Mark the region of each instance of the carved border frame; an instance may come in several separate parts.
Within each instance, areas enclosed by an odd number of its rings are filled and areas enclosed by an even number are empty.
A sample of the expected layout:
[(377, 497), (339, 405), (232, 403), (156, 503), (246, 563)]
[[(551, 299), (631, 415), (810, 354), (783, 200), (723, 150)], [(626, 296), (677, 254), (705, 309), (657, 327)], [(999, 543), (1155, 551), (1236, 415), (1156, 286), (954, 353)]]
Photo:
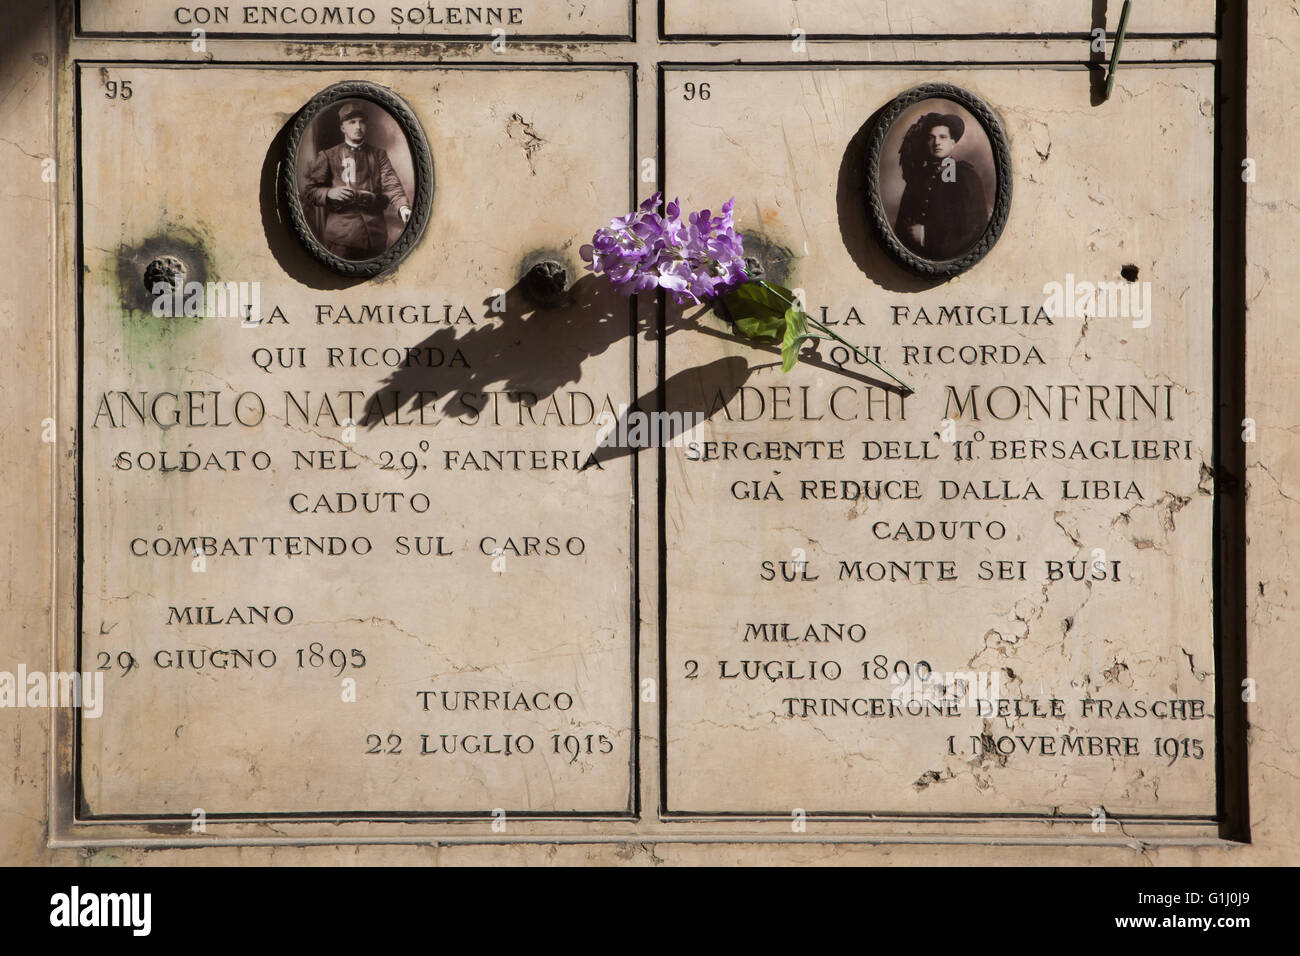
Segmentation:
[[(431, 217), (434, 182), (434, 170), (432, 153), (420, 122), (409, 105), (390, 89), (368, 81), (344, 81), (332, 85), (319, 92), (300, 109), (293, 120), (280, 164), (279, 183), (283, 208), (287, 210), (295, 234), (304, 247), (318, 260), (333, 271), (349, 277), (372, 278), (392, 270), (410, 253), (423, 237)], [(362, 99), (373, 103), (386, 111), (398, 124), (406, 138), (411, 151), (416, 181), (410, 220), (396, 242), (380, 256), (358, 261), (344, 259), (330, 252), (310, 229), (298, 191), (298, 155), (306, 129), (322, 111), (343, 100)]]
[[(911, 271), (938, 278), (948, 278), (966, 271), (982, 260), (999, 239), (1009, 216), (1012, 192), (1012, 169), (1010, 145), (1000, 118), (986, 103), (965, 89), (948, 83), (927, 83), (909, 89), (887, 104), (879, 114), (869, 140), (866, 175), (869, 217), (881, 242), (895, 258)], [(880, 192), (880, 169), (885, 138), (904, 111), (920, 101), (934, 98), (947, 99), (960, 105), (980, 121), (988, 137), (994, 154), (997, 182), (993, 211), (985, 232), (972, 248), (960, 257), (946, 260), (932, 260), (917, 255), (900, 242), (888, 220)]]

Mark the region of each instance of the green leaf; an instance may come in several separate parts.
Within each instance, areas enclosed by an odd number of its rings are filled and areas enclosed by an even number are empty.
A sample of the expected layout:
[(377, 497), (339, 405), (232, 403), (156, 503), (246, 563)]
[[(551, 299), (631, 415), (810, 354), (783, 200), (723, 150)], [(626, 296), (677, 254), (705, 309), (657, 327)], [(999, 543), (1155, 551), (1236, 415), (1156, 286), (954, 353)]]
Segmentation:
[(795, 307), (796, 297), (793, 291), (765, 281), (751, 281), (728, 293), (721, 301), (727, 315), (738, 332), (748, 338), (768, 342), (781, 341), (782, 369), (787, 373), (797, 364), (800, 346), (806, 340), (824, 337), (808, 331), (809, 316)]
[(772, 341), (781, 339), (785, 333), (787, 325), (785, 314), (789, 306), (776, 294), (756, 282), (748, 282), (724, 296), (722, 300), (737, 331), (748, 338)]
[(778, 284), (765, 280), (760, 280), (762, 284), (771, 292), (775, 293), (783, 302), (784, 307), (789, 308), (797, 307), (798, 301), (796, 295), (793, 290)]
[(806, 315), (792, 307), (787, 309), (784, 316), (785, 322), (785, 331), (782, 346), (782, 369), (784, 373), (789, 373), (798, 361), (800, 344), (806, 339), (810, 337), (807, 332)]

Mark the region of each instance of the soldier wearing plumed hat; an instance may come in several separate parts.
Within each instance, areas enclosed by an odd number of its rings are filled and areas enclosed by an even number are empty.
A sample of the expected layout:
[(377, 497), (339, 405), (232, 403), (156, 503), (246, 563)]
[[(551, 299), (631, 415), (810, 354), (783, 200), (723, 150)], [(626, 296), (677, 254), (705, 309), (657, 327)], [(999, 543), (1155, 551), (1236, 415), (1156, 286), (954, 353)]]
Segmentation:
[(972, 248), (987, 228), (990, 215), (983, 184), (974, 166), (967, 160), (954, 158), (953, 154), (966, 131), (966, 122), (957, 114), (932, 112), (924, 115), (913, 124), (904, 137), (898, 156), (906, 183), (895, 224), (895, 233), (902, 244), (920, 256), (933, 260), (945, 260), (959, 257)]

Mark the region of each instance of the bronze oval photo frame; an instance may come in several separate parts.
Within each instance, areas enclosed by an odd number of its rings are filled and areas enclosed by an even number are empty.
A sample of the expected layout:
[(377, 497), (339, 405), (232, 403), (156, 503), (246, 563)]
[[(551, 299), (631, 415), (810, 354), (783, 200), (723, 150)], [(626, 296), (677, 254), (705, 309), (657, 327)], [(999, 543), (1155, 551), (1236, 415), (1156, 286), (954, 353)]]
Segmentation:
[[(1010, 146), (1001, 120), (991, 108), (975, 95), (960, 87), (945, 83), (928, 83), (909, 89), (895, 98), (880, 112), (870, 136), (866, 168), (869, 217), (881, 242), (902, 265), (914, 272), (940, 278), (948, 278), (966, 271), (979, 262), (998, 241), (1008, 219), (1012, 192), (1012, 175)], [(931, 99), (947, 100), (958, 105), (979, 122), (988, 140), (996, 182), (991, 212), (983, 233), (964, 251), (952, 258), (936, 259), (924, 257), (903, 244), (888, 216), (881, 188), (881, 175), (885, 144), (893, 127), (907, 111), (919, 103)]]
[[(434, 177), (432, 154), (419, 120), (406, 102), (390, 89), (368, 81), (345, 81), (330, 86), (320, 91), (299, 110), (290, 129), (280, 166), (280, 189), (296, 236), (313, 257), (335, 272), (352, 277), (375, 277), (391, 270), (406, 257), (422, 238), (431, 217)], [(300, 154), (306, 132), (326, 111), (345, 101), (365, 101), (382, 110), (394, 121), (404, 136), (409, 150), (414, 180), (414, 194), (410, 199), (411, 213), (401, 232), (381, 254), (365, 259), (344, 258), (328, 249), (309, 224), (300, 192)]]

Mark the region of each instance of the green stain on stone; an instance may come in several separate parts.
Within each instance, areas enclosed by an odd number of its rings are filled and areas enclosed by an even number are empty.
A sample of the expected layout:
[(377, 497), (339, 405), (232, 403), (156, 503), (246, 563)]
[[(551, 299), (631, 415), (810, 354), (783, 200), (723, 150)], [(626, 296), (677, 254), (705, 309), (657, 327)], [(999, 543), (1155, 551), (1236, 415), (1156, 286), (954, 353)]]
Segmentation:
[(155, 295), (146, 287), (145, 274), (150, 262), (164, 256), (175, 256), (186, 266), (185, 282), (203, 284), (216, 280), (212, 257), (204, 234), (192, 228), (173, 226), (134, 245), (121, 245), (117, 251), (114, 279), (116, 288), (114, 316), (122, 330), (123, 343), (128, 360), (155, 368), (155, 363), (166, 356), (178, 341), (207, 324), (224, 320), (199, 316), (155, 314)]

